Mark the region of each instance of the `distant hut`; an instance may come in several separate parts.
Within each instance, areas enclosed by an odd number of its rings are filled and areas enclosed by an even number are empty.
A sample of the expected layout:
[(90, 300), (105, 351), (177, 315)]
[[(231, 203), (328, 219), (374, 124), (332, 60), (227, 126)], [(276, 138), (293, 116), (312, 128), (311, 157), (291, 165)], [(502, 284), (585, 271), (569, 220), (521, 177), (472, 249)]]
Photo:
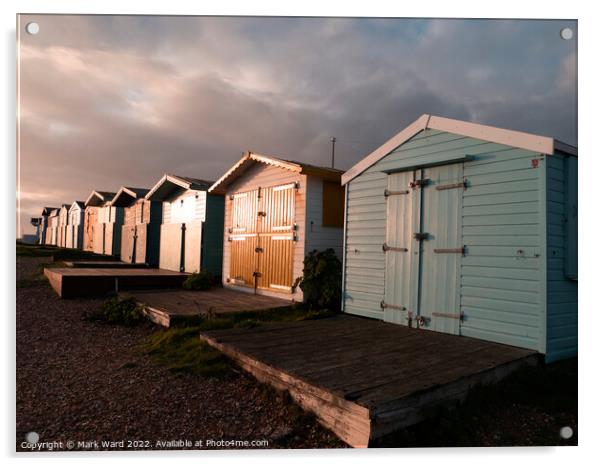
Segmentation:
[(221, 266), (223, 239), (222, 235), (224, 208), (224, 200), (222, 195), (208, 195), (207, 190), (212, 182), (194, 178), (165, 174), (146, 195), (147, 200), (163, 203), (160, 237), (159, 267), (168, 270), (188, 272), (199, 272), (202, 268), (217, 276), (221, 276)]
[(49, 213), (48, 217), (48, 221), (47, 244), (56, 246), (58, 243), (58, 236), (59, 218), (60, 208), (53, 208)]
[(89, 196), (85, 203), (84, 234), (84, 249), (98, 254), (115, 255), (119, 255), (121, 234), (113, 235), (115, 230), (120, 231), (123, 220), (123, 208), (111, 207), (111, 202), (115, 195), (115, 193), (103, 191), (93, 191)]
[(162, 202), (145, 199), (150, 189), (127, 187), (121, 187), (111, 202), (111, 206), (123, 208), (124, 212), (124, 221), (121, 230), (121, 244), (120, 257), (123, 262), (134, 263), (145, 263), (151, 266), (158, 266), (159, 262), (160, 235), (162, 212)]
[(84, 219), (85, 205), (84, 201), (74, 201), (70, 207), (68, 214), (69, 218), (68, 222), (67, 233), (66, 248), (82, 249), (83, 245)]
[(40, 239), (41, 235), (40, 234), (40, 230), (42, 222), (42, 217), (33, 217), (31, 218), (30, 219), (30, 223), (36, 230), (35, 229), (34, 239), (34, 243), (36, 243), (40, 244)]
[(57, 235), (57, 246), (65, 248), (67, 245), (67, 233), (69, 221), (69, 210), (70, 206), (67, 204), (62, 204), (61, 208), (59, 209), (59, 213)]
[(52, 207), (44, 207), (40, 217), (38, 231), (39, 244), (43, 245), (44, 244), (49, 244), (49, 230), (48, 228), (49, 224), (48, 220), (51, 212), (56, 208)]
[(344, 206), (344, 193), (340, 183), (342, 171), (248, 152), (214, 184), (210, 187), (209, 192), (225, 195), (225, 226), (224, 231), (223, 286), (259, 293), (303, 300), (303, 292), (293, 284), (303, 273), (303, 262), (306, 255), (313, 250), (322, 251), (331, 248), (342, 258)]

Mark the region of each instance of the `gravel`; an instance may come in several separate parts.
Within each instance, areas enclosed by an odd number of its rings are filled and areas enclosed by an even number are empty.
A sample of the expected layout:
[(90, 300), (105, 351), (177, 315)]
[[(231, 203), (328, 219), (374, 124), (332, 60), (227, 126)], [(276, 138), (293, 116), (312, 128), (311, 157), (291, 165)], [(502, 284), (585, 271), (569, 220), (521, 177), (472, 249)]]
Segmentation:
[(28, 432), (39, 433), (39, 442), (63, 442), (56, 449), (90, 450), (165, 449), (234, 448), (245, 447), (240, 444), (224, 444), (226, 440), (247, 441), (269, 441), (258, 448), (329, 448), (346, 447), (343, 443), (282, 395), (238, 371), (225, 378), (207, 378), (190, 374), (173, 374), (140, 350), (139, 345), (158, 328), (149, 323), (133, 328), (120, 327), (86, 321), (82, 316), (101, 304), (103, 300), (85, 299), (60, 300), (46, 282), (37, 274), (39, 264), (48, 262), (48, 258), (17, 258), (17, 279), (27, 286), (17, 286), (17, 319), (16, 410), (17, 450), (28, 450), (23, 443)]

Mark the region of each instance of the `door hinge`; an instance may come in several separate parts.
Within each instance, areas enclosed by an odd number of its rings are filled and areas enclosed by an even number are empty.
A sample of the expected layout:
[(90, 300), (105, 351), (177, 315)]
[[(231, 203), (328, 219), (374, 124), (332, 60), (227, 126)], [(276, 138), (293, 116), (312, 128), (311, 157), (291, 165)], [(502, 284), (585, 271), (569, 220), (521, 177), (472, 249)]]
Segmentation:
[(383, 252), (392, 251), (403, 252), (407, 252), (408, 250), (407, 248), (399, 247), (395, 247), (389, 246), (385, 243), (384, 242), (382, 246)]
[(465, 189), (467, 188), (467, 180), (463, 180), (462, 182), (450, 184), (436, 186), (435, 190), (444, 190), (460, 188)]
[(392, 304), (387, 304), (383, 299), (380, 303), (381, 310), (382, 309), (387, 309), (387, 308), (399, 310), (404, 311), (408, 310), (405, 308), (407, 307), (394, 305)]
[(409, 190), (405, 190), (397, 191), (385, 189), (384, 194), (385, 197), (387, 197), (395, 195), (404, 195), (409, 194), (410, 191)]
[(457, 313), (450, 313), (432, 312), (431, 315), (435, 317), (441, 317), (453, 319), (457, 319), (461, 321), (465, 320), (464, 319), (464, 314), (463, 312)]
[(438, 254), (442, 253), (446, 253), (466, 255), (466, 246), (464, 246), (460, 248), (434, 248), (433, 252)]

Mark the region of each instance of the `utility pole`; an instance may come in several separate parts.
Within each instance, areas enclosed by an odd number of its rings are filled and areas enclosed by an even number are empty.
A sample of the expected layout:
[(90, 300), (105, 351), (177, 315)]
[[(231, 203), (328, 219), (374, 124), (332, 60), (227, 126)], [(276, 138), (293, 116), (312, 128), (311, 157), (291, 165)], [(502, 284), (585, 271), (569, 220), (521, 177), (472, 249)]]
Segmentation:
[(331, 168), (334, 168), (335, 160), (335, 149), (336, 137), (331, 137), (332, 148), (331, 163)]

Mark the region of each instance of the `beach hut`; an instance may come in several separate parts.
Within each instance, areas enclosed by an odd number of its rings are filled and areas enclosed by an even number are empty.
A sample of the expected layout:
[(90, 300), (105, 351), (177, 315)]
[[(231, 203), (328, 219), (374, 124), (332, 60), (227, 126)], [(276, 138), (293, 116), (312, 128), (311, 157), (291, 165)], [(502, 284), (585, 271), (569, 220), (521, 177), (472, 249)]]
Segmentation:
[(59, 210), (58, 224), (57, 235), (57, 246), (65, 248), (67, 245), (67, 233), (69, 221), (69, 210), (70, 206), (67, 204), (62, 204)]
[(208, 195), (207, 189), (213, 182), (188, 177), (165, 174), (144, 197), (149, 201), (162, 203), (162, 217), (160, 231), (159, 268), (168, 270), (186, 272), (198, 272), (203, 269), (209, 271), (215, 276), (221, 276), (221, 260), (223, 241), (222, 237), (224, 196)]
[(134, 263), (143, 263), (153, 266), (158, 266), (159, 262), (160, 231), (161, 225), (162, 203), (145, 199), (148, 189), (125, 187), (121, 187), (111, 202), (111, 206), (124, 208), (124, 221), (121, 231), (121, 246), (120, 257), (123, 262)]
[(113, 255), (119, 255), (120, 252), (121, 234), (114, 234), (115, 231), (120, 232), (123, 220), (123, 208), (111, 206), (111, 202), (116, 193), (103, 191), (93, 191), (89, 196), (85, 203), (84, 234), (84, 249), (98, 254)]
[(303, 301), (302, 290), (293, 286), (296, 279), (302, 275), (304, 257), (313, 250), (321, 251), (331, 247), (342, 258), (343, 222), (343, 204), (344, 192), (340, 185), (341, 170), (318, 167), (303, 163), (247, 152), (217, 181), (210, 187), (209, 192), (225, 195), (225, 217), (223, 271), (223, 283), (226, 287)]
[(59, 218), (60, 208), (53, 208), (49, 213), (48, 217), (47, 240), (47, 244), (57, 246), (58, 244), (58, 236)]
[(68, 213), (68, 220), (66, 246), (67, 248), (82, 249), (83, 245), (84, 219), (85, 205), (84, 201), (74, 201), (70, 207)]
[(577, 149), (551, 138), (428, 115), (423, 115), (346, 172), (341, 179), (346, 189), (345, 253), (342, 307), (344, 312), (435, 331), (477, 338), (535, 350), (545, 355), (547, 361), (573, 356), (577, 351)]
[(40, 217), (38, 231), (39, 244), (49, 244), (50, 239), (49, 236), (49, 228), (48, 230), (49, 222), (49, 216), (51, 212), (56, 208), (52, 207), (44, 207)]

